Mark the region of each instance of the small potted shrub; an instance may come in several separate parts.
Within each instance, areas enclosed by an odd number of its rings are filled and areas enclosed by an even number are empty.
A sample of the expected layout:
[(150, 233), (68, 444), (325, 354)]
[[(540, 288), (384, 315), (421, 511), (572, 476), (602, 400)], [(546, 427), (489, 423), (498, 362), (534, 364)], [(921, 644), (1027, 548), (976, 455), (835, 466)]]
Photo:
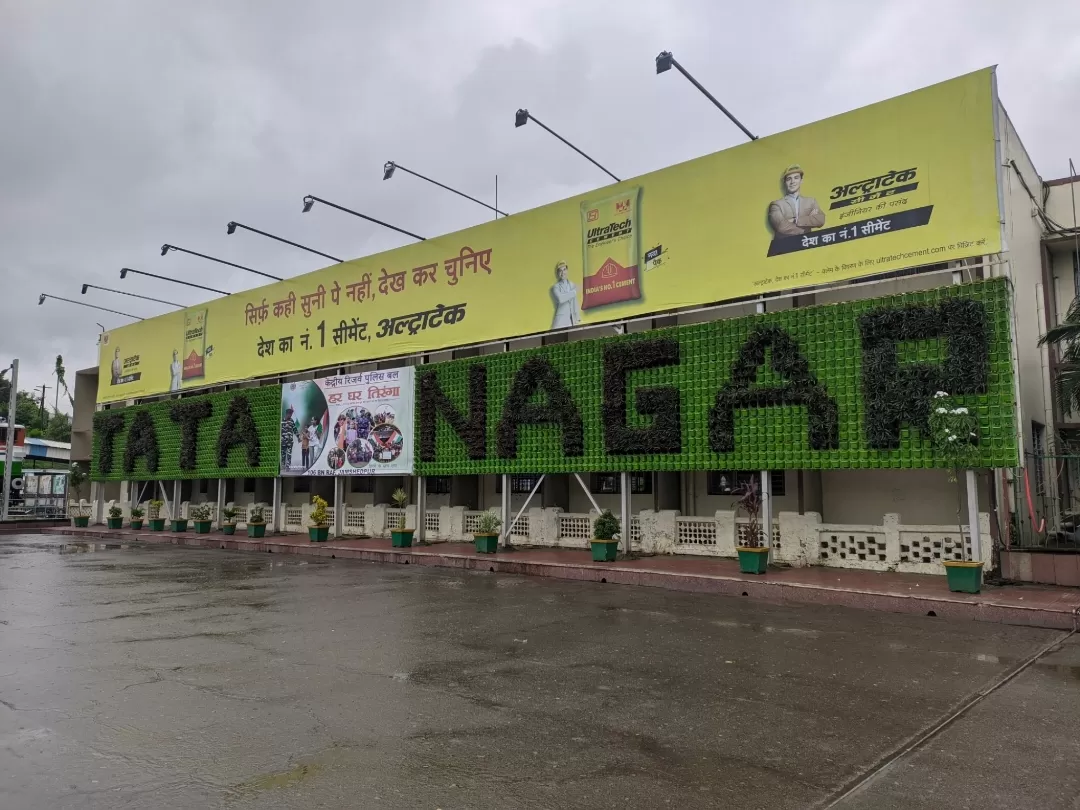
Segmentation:
[(130, 509), (130, 528), (134, 530), (141, 530), (143, 525), (144, 510), (136, 505)]
[(593, 525), (593, 536), (591, 541), (592, 559), (597, 562), (606, 561), (616, 561), (618, 550), (620, 525), (618, 519), (608, 510), (604, 510), (596, 519)]
[(201, 534), (207, 534), (211, 531), (212, 523), (212, 512), (210, 504), (198, 504), (190, 507), (190, 514), (193, 521), (196, 533)]
[(238, 510), (232, 507), (225, 507), (222, 512), (223, 518), (223, 522), (221, 528), (222, 532), (226, 535), (234, 535), (236, 528), (236, 519)]
[(413, 539), (414, 530), (406, 528), (406, 517), (404, 510), (407, 505), (408, 499), (408, 495), (404, 490), (399, 488), (393, 493), (392, 498), (395, 507), (402, 510), (402, 515), (396, 520), (396, 525), (391, 527), (392, 543), (392, 547), (403, 548), (411, 547)]
[(476, 553), (495, 553), (498, 547), (499, 531), (502, 521), (494, 512), (486, 511), (480, 515), (474, 537)]
[[(978, 437), (978, 420), (967, 408), (956, 404), (946, 391), (938, 391), (934, 396), (929, 419), (931, 438), (937, 453), (950, 461), (949, 481), (957, 486), (957, 520), (961, 538), (964, 532), (962, 491), (964, 487), (958, 471), (970, 467), (976, 454)], [(962, 560), (943, 560), (950, 592), (978, 594), (981, 590), (983, 571), (982, 560), (968, 560), (967, 545), (961, 541)]]
[(173, 532), (182, 533), (187, 531), (188, 527), (189, 519), (176, 516), (171, 522), (171, 529)]
[(328, 539), (329, 529), (329, 514), (327, 510), (328, 503), (318, 495), (312, 497), (313, 507), (310, 514), (309, 539), (310, 542), (324, 542)]
[(87, 528), (89, 525), (90, 514), (87, 507), (77, 506), (72, 506), (70, 512), (74, 527), (81, 528)]
[(262, 506), (256, 506), (252, 511), (247, 520), (247, 535), (251, 538), (264, 538), (266, 529), (266, 522)]
[(109, 508), (107, 522), (107, 527), (110, 529), (121, 529), (123, 525), (123, 511), (121, 507), (115, 505)]
[(148, 520), (150, 531), (164, 531), (164, 526), (165, 520), (160, 516), (162, 507), (164, 506), (164, 502), (160, 500), (151, 500), (148, 505), (149, 509)]
[(756, 477), (737, 490), (736, 513), (740, 509), (746, 513), (749, 522), (736, 526), (739, 533), (737, 551), (741, 573), (751, 574), (763, 574), (767, 572), (769, 548), (764, 545), (760, 520), (762, 501), (760, 488)]

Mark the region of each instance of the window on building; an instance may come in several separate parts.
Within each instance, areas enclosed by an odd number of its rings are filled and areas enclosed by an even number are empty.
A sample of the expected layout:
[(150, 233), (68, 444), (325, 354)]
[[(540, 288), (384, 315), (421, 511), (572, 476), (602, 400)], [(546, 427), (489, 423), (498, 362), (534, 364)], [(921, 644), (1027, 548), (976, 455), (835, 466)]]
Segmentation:
[[(591, 475), (590, 489), (593, 494), (621, 494), (621, 473), (595, 473)], [(652, 473), (630, 473), (631, 494), (652, 494)]]
[[(526, 474), (522, 475), (510, 475), (511, 487), (511, 494), (530, 494), (537, 482), (541, 478), (540, 474)], [(502, 484), (503, 476), (499, 474), (496, 478), (496, 494), (502, 494)]]
[(374, 493), (374, 476), (350, 476), (350, 492), (355, 493)]
[(243, 478), (243, 493), (255, 493), (255, 478)]
[(1046, 452), (1045, 439), (1045, 425), (1032, 421), (1032, 442), (1034, 457), (1034, 472), (1036, 495), (1045, 496), (1046, 492), (1045, 469), (1045, 456)]
[(425, 478), (425, 487), (427, 495), (451, 495), (452, 476), (432, 476)]
[(191, 501), (192, 491), (192, 480), (185, 480), (180, 483), (180, 501)]
[(207, 494), (209, 490), (209, 479), (199, 479), (199, 490), (200, 494)]
[(311, 478), (304, 476), (293, 478), (293, 485), (294, 483), (293, 491), (296, 493), (310, 493), (311, 489)]
[[(710, 471), (707, 477), (707, 491), (709, 495), (736, 495), (739, 490), (748, 485), (751, 481), (759, 476), (758, 471)], [(781, 470), (770, 471), (770, 484), (771, 492), (774, 497), (784, 496), (786, 492), (786, 482), (785, 471)]]

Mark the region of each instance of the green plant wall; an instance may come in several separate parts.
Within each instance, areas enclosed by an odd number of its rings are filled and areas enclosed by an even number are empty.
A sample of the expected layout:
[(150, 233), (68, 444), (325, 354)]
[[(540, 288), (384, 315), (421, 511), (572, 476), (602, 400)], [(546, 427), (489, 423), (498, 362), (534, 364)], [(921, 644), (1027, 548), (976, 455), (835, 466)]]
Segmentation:
[(260, 387), (96, 412), (94, 420), (91, 480), (166, 480), (206, 478), (274, 477), (278, 474), (280, 458), (280, 386)]
[(971, 460), (972, 467), (1009, 467), (1017, 464), (1008, 285), (1003, 278), (839, 305), (792, 309), (768, 314), (436, 364), (419, 369), (416, 405), (417, 475), (731, 469), (933, 468), (950, 466), (950, 461), (935, 451), (927, 428), (934, 393), (944, 390), (978, 419), (977, 448)]

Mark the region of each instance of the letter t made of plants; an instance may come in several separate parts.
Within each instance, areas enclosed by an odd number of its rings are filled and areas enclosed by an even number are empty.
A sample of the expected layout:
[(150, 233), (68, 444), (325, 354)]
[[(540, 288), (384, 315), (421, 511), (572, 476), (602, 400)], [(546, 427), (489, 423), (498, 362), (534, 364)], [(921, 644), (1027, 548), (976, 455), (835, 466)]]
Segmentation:
[(200, 422), (210, 417), (213, 411), (212, 403), (207, 399), (200, 399), (185, 402), (181, 401), (172, 404), (170, 408), (170, 418), (180, 425), (181, 438), (178, 465), (181, 470), (195, 470), (197, 465), (198, 434)]

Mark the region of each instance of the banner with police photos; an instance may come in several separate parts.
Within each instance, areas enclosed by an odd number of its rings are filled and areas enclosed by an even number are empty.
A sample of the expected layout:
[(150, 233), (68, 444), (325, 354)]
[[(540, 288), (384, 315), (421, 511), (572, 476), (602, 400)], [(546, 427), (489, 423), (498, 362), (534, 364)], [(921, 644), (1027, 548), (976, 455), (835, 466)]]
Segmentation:
[(413, 469), (413, 427), (414, 369), (409, 367), (287, 383), (282, 386), (281, 411), (281, 452), (280, 475), (287, 476), (409, 475)]

